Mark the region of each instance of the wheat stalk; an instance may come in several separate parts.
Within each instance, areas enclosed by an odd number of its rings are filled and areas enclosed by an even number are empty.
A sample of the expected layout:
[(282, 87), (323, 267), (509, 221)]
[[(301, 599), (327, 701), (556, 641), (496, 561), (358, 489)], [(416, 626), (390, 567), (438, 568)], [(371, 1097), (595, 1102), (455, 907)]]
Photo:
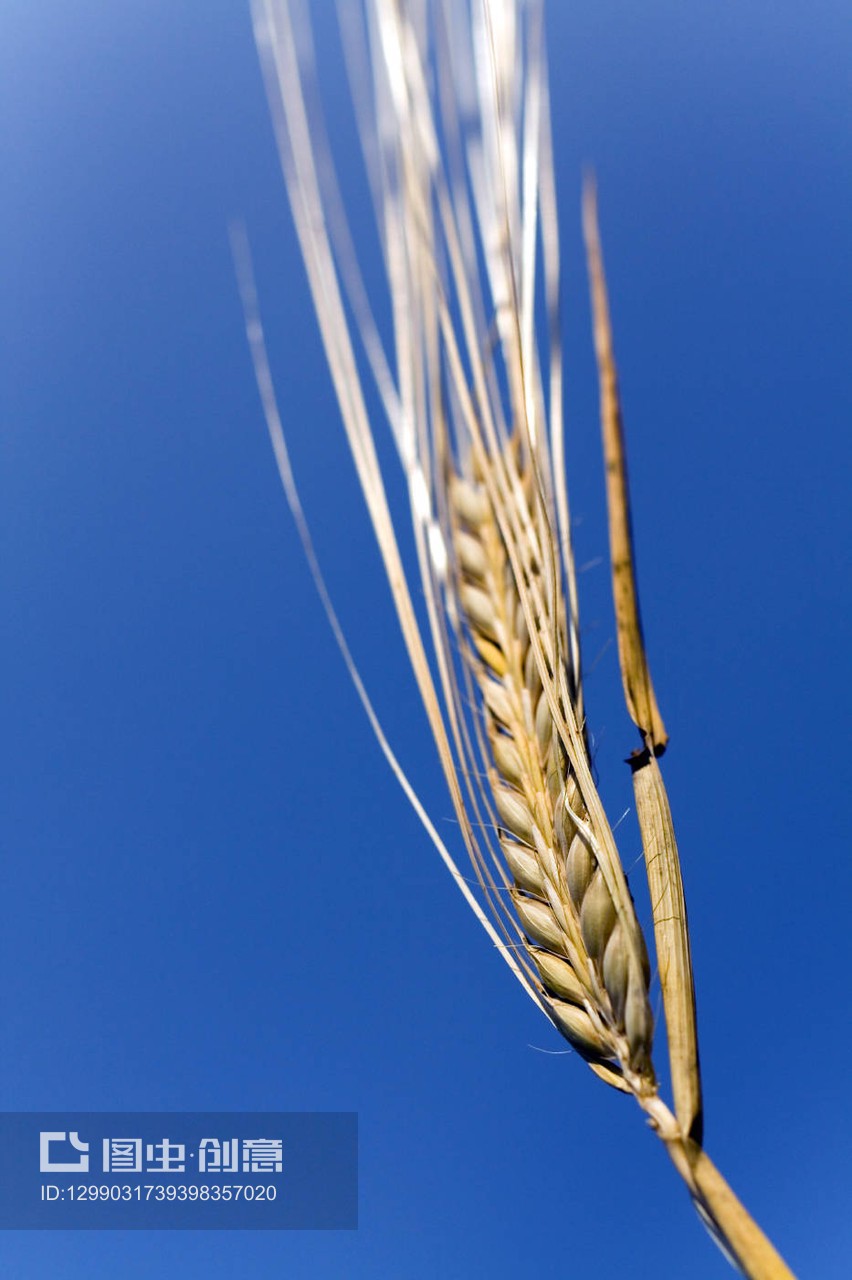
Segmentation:
[[(352, 85), (381, 237), (393, 319), (394, 351), (384, 350), (360, 273), (314, 90), (309, 25), (282, 0), (253, 0), (255, 29), (289, 196), (345, 428), (404, 637), (476, 882), (474, 891), (439, 835), (385, 737), (328, 597), (296, 491), (271, 381), (247, 250), (239, 236), (235, 244), (251, 349), (284, 486), (339, 644), (386, 757), (478, 918), (525, 990), (600, 1078), (635, 1098), (664, 1143), (708, 1227), (734, 1263), (755, 1280), (789, 1277), (791, 1273), (701, 1149), (702, 1107), (691, 959), (677, 848), (658, 758), (667, 743), (642, 641), (633, 559), (623, 433), (593, 190), (588, 187), (584, 215), (595, 323), (619, 651), (627, 705), (643, 739), (632, 766), (651, 894), (674, 1095), (674, 1112), (660, 1098), (653, 1065), (648, 952), (610, 825), (593, 780), (585, 731), (577, 597), (564, 464), (557, 221), (540, 4), (515, 0), (368, 0), (362, 24), (353, 5), (340, 4)], [(372, 370), (406, 478), (425, 616), (414, 607), (360, 381), (363, 362)], [(539, 302), (547, 308), (549, 341), (540, 347), (534, 320)]]

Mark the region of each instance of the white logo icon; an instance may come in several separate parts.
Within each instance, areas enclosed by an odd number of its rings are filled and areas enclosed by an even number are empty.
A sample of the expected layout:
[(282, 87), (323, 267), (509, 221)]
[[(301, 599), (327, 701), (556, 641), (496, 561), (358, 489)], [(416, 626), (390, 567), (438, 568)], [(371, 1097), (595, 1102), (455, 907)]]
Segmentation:
[[(89, 1142), (80, 1141), (78, 1131), (40, 1131), (40, 1172), (87, 1172), (89, 1168)], [(76, 1150), (82, 1153), (78, 1161), (74, 1162), (52, 1161), (50, 1151), (51, 1143), (67, 1142)]]

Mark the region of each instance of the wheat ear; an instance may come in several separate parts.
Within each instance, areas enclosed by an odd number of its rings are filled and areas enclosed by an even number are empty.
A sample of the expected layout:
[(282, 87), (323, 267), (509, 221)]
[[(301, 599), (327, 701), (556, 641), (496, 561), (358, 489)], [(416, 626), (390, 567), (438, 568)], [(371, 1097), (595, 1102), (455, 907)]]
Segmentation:
[[(674, 1114), (660, 1098), (653, 1067), (647, 950), (612, 831), (593, 780), (585, 732), (576, 584), (564, 468), (558, 241), (541, 5), (531, 0), (368, 0), (362, 25), (352, 4), (341, 4), (353, 92), (381, 237), (395, 333), (393, 353), (386, 353), (361, 279), (319, 112), (308, 26), (300, 21), (297, 39), (286, 0), (253, 0), (254, 22), (287, 188), (345, 428), (404, 638), (473, 873), (474, 890), (441, 840), (387, 742), (326, 594), (292, 478), (247, 264), (241, 270), (250, 344), (282, 478), (335, 633), (385, 756), (498, 952), (533, 999), (600, 1077), (635, 1098), (663, 1142), (709, 1228), (731, 1260), (755, 1280), (784, 1280), (792, 1274), (703, 1152), (694, 995), (677, 849), (657, 761), (666, 740), (642, 647), (630, 536), (623, 442), (596, 225), (588, 202), (586, 223), (595, 310), (620, 653), (627, 701), (644, 741), (633, 775), (654, 896), (655, 936), (661, 970), (675, 1095)], [(406, 479), (423, 610), (415, 610), (366, 408), (360, 373), (364, 361), (372, 371)], [(539, 301), (547, 309), (549, 341), (539, 347), (534, 319)], [(349, 315), (363, 347), (359, 363)]]
[[(649, 969), (645, 944), (610, 833), (595, 810), (585, 744), (578, 730), (572, 686), (564, 661), (565, 641), (556, 591), (545, 588), (542, 545), (553, 541), (531, 468), (518, 470), (511, 447), (500, 461), (506, 476), (511, 515), (503, 535), (497, 513), (503, 508), (497, 484), (474, 483), (455, 474), (449, 484), (457, 596), (470, 640), (469, 660), (480, 695), (484, 728), (492, 763), (489, 782), (498, 819), (499, 844), (512, 885), (509, 892), (539, 979), (542, 998), (560, 1030), (601, 1076), (619, 1087), (653, 1093), (655, 1086), (650, 1056), (653, 1025), (648, 1000)], [(483, 458), (476, 469), (484, 476), (490, 463)]]

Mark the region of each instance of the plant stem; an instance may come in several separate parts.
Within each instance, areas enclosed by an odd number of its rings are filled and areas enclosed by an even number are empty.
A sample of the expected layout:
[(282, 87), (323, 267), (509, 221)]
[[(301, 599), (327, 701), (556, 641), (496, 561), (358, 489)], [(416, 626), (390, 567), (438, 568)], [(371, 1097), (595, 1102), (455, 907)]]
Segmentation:
[(795, 1275), (746, 1209), (700, 1145), (682, 1134), (675, 1116), (657, 1095), (637, 1099), (650, 1118), (652, 1125), (663, 1142), (674, 1165), (686, 1184), (700, 1215), (704, 1218), (721, 1248), (749, 1280), (796, 1280)]

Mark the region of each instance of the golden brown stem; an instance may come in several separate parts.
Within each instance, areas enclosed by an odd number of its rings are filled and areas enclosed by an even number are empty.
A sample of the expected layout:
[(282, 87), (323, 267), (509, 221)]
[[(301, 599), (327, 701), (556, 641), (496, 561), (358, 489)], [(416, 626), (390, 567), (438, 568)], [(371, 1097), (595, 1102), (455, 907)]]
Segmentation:
[(675, 1110), (682, 1133), (700, 1144), (703, 1131), (703, 1111), (692, 962), (679, 855), (666, 788), (657, 759), (649, 749), (631, 758), (634, 791), (652, 906), (658, 967), (666, 1021), (667, 1039)]
[(601, 425), (605, 459), (610, 550), (619, 657), (626, 703), (630, 715), (657, 755), (663, 753), (668, 737), (657, 703), (644, 649), (634, 566), (627, 471), (616, 366), (614, 358), (605, 279), (598, 227), (595, 187), (589, 179), (584, 188), (583, 219), (592, 302), (594, 337), (599, 372)]
[(671, 1159), (687, 1186), (699, 1211), (709, 1220), (721, 1246), (749, 1280), (796, 1280), (795, 1275), (746, 1209), (700, 1145), (681, 1134), (677, 1119), (657, 1096), (637, 1099), (650, 1118)]

